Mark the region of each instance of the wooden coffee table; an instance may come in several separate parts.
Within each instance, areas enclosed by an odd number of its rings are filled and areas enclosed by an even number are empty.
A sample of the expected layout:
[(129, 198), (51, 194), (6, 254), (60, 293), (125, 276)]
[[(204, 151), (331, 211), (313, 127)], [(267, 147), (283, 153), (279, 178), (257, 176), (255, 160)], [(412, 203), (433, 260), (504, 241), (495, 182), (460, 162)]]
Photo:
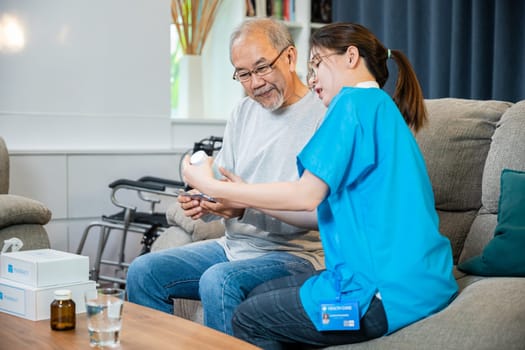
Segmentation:
[[(115, 348), (124, 350), (135, 349), (180, 349), (203, 350), (208, 349), (245, 350), (260, 349), (250, 344), (194, 322), (131, 303), (125, 302), (123, 313), (123, 322), (120, 347)], [(87, 325), (86, 314), (77, 314), (76, 329), (69, 331), (52, 331), (49, 324), (49, 320), (31, 321), (0, 312), (0, 348), (12, 350), (33, 349), (43, 350), (48, 349), (58, 350), (65, 349), (90, 349)]]

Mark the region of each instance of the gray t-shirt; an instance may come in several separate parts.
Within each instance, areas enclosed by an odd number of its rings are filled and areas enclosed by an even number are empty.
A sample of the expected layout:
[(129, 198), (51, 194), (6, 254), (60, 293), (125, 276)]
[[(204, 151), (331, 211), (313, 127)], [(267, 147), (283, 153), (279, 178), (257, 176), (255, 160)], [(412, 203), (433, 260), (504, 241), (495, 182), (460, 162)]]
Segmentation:
[[(215, 158), (216, 164), (230, 170), (248, 183), (256, 183), (298, 180), (296, 157), (320, 125), (326, 110), (315, 94), (309, 92), (306, 96), (292, 105), (273, 112), (268, 111), (249, 97), (244, 98), (234, 111), (226, 126), (222, 148)], [(225, 220), (226, 234), (219, 241), (230, 260), (253, 258), (271, 251), (285, 251), (306, 258), (318, 269), (324, 267), (324, 257), (318, 231), (309, 231), (289, 225), (253, 209), (246, 209), (243, 217)]]

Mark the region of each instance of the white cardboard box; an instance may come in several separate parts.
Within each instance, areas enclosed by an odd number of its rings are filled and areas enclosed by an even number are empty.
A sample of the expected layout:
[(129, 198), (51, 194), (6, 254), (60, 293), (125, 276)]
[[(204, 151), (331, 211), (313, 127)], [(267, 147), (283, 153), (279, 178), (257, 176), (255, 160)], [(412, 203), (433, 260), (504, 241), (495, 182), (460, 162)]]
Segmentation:
[(50, 305), (54, 298), (54, 291), (60, 289), (68, 289), (72, 291), (72, 298), (75, 303), (76, 314), (86, 312), (84, 297), (84, 293), (89, 290), (96, 290), (96, 282), (90, 280), (86, 282), (67, 284), (63, 284), (38, 288), (26, 285), (9, 280), (0, 278), (0, 311), (31, 320), (36, 321), (50, 318)]
[(31, 286), (36, 287), (41, 287), (80, 282), (85, 282), (89, 280), (89, 257), (51, 249), (39, 249), (37, 250), (32, 250), (4, 253), (0, 257), (0, 266), (1, 270), (0, 277)]

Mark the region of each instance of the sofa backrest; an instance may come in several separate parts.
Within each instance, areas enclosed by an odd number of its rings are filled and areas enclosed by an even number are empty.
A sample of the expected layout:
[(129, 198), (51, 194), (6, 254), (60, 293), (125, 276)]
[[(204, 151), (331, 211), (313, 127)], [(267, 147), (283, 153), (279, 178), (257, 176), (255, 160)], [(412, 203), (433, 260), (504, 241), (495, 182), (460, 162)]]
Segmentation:
[(467, 235), (481, 205), (483, 173), (487, 156), (496, 127), (502, 115), (513, 103), (494, 101), (481, 101), (449, 98), (425, 100), (430, 122), (418, 133), (416, 137), (424, 157), (434, 192), (436, 207), (440, 220), (440, 231), (450, 239), (453, 251), (454, 262), (457, 263)]

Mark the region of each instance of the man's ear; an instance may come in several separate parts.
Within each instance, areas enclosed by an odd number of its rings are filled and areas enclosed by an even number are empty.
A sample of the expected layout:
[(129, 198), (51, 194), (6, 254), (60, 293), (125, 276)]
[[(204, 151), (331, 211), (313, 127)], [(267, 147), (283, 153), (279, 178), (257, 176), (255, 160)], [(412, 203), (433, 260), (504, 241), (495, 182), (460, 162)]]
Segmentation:
[(290, 71), (294, 72), (295, 70), (296, 72), (297, 54), (297, 50), (294, 46), (290, 46), (287, 50), (286, 54), (286, 58), (290, 66)]

